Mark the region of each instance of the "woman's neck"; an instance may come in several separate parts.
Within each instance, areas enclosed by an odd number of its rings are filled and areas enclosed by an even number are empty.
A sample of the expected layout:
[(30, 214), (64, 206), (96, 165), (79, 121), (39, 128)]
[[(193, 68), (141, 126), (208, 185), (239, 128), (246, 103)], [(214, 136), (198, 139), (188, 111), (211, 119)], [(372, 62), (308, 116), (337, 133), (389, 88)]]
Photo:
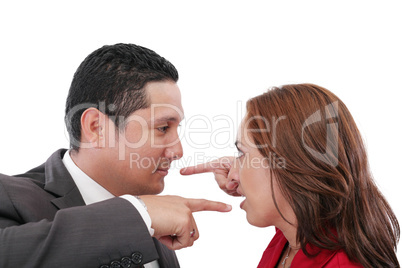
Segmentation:
[(280, 268), (287, 267), (285, 268), (290, 267), (293, 260), (293, 259), (297, 253), (300, 248), (300, 243), (297, 242), (297, 227), (288, 223), (283, 227), (278, 227), (282, 232), (288, 242), (283, 250), (282, 254), (280, 258), (276, 267)]
[(285, 224), (285, 226), (282, 226), (278, 227), (286, 238), (290, 245), (291, 249), (296, 250), (300, 248), (300, 244), (301, 243), (297, 242), (297, 226), (293, 225), (291, 225), (288, 223)]

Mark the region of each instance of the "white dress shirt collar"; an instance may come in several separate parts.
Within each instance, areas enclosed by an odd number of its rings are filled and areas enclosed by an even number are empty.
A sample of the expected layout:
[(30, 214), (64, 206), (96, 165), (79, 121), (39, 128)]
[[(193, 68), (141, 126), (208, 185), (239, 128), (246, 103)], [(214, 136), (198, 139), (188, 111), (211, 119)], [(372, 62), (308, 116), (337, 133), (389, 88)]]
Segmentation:
[(86, 205), (106, 200), (116, 196), (113, 195), (99, 184), (92, 179), (79, 168), (76, 165), (71, 158), (69, 149), (64, 155), (63, 160), (62, 160), (78, 188), (78, 189), (82, 196)]

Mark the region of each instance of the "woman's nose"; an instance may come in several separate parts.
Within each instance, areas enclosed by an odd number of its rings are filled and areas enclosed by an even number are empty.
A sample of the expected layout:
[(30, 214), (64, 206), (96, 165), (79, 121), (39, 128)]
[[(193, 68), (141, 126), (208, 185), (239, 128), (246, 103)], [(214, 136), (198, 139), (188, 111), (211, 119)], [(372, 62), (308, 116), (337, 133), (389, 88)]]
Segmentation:
[(229, 169), (228, 177), (228, 181), (226, 187), (229, 190), (235, 190), (238, 186), (240, 181), (239, 174), (238, 164), (239, 164), (237, 159), (235, 159), (230, 170)]

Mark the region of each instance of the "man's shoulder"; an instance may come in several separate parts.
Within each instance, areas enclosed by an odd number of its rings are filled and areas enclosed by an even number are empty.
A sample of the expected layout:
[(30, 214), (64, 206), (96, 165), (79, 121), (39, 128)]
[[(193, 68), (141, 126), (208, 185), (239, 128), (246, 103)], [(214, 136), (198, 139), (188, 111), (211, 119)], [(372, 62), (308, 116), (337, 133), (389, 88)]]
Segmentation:
[(62, 164), (62, 157), (67, 149), (60, 149), (55, 152), (48, 158), (46, 162), (36, 167), (31, 169), (25, 173), (20, 174), (16, 175), (7, 175), (0, 173), (0, 187), (11, 189), (10, 188), (18, 189), (22, 191), (25, 189), (33, 189), (31, 188), (40, 189), (44, 189), (46, 182), (46, 173), (48, 168), (49, 170), (49, 165), (54, 165), (56, 166)]
[(39, 221), (43, 219), (53, 219), (57, 209), (52, 203), (51, 201), (58, 197), (50, 191), (46, 190), (48, 171), (52, 167), (48, 167), (50, 162), (47, 162), (22, 174), (10, 176), (11, 175), (0, 174), (0, 217), (6, 218), (15, 222), (22, 223)]
[(25, 174), (15, 175), (11, 176), (3, 174), (0, 173), (0, 184), (3, 188), (16, 187), (22, 189), (26, 187), (38, 187), (43, 189), (45, 184), (44, 181), (44, 176), (39, 174), (28, 174), (26, 177)]
[(45, 183), (45, 179), (44, 168), (42, 172), (41, 170), (40, 172), (40, 167), (45, 165), (44, 164), (23, 174), (13, 175), (12, 176), (3, 174), (0, 173), (0, 184), (4, 187), (15, 187), (19, 186), (19, 188), (25, 186), (33, 186), (35, 185), (41, 187), (39, 188), (43, 188)]

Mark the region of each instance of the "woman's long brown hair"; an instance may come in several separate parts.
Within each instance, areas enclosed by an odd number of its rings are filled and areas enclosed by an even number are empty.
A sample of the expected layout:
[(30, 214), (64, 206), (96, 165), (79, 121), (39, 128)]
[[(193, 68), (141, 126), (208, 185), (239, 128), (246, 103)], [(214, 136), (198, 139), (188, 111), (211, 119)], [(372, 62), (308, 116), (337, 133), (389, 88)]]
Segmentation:
[[(366, 267), (400, 267), (396, 255), (396, 249), (400, 233), (398, 221), (390, 206), (375, 184), (369, 168), (367, 154), (359, 131), (349, 111), (342, 101), (327, 89), (311, 84), (298, 84), (272, 88), (266, 93), (249, 100), (247, 104), (248, 129), (265, 129), (270, 126), (269, 131), (249, 131), (261, 154), (271, 160), (271, 178), (276, 179), (281, 190), (292, 207), (297, 219), (297, 239), (306, 255), (311, 256), (318, 253), (309, 251), (307, 245), (330, 250), (344, 250), (350, 259), (359, 263)], [(280, 165), (275, 164), (275, 160), (281, 159)]]

